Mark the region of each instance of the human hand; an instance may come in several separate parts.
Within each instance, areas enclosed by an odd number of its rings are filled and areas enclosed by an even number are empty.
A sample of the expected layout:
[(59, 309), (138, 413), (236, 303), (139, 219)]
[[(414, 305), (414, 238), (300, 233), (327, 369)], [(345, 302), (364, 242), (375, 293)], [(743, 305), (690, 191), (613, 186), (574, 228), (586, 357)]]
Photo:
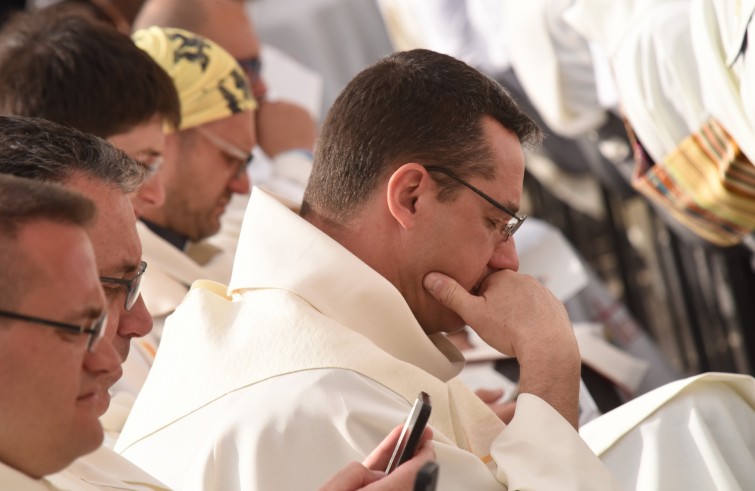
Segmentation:
[(516, 401), (498, 402), (503, 395), (503, 389), (478, 389), (475, 393), (504, 423), (509, 424), (514, 416)]
[(509, 270), (502, 270), (491, 274), (485, 279), (476, 295), (470, 294), (451, 277), (435, 272), (428, 273), (424, 279), (424, 286), (441, 304), (457, 313), (485, 342), (502, 353), (516, 357), (520, 366), (520, 392), (534, 394), (547, 402), (576, 428), (578, 417), (578, 404), (580, 357), (575, 337), (565, 308), (550, 291), (534, 278)]
[(256, 113), (257, 143), (268, 156), (273, 157), (283, 152), (297, 149), (309, 151), (313, 151), (317, 131), (315, 122), (305, 108), (286, 101), (262, 101)]
[(422, 466), (436, 457), (431, 439), (433, 430), (426, 428), (422, 436), (420, 445), (414, 457), (397, 468), (390, 475), (386, 475), (384, 470), (387, 466), (401, 432), (402, 426), (397, 426), (362, 463), (354, 462), (350, 463), (336, 474), (322, 487), (320, 491), (391, 491), (412, 490), (417, 473)]
[(485, 279), (476, 295), (470, 294), (451, 277), (435, 272), (429, 273), (424, 280), (425, 287), (440, 303), (454, 311), (488, 344), (502, 353), (519, 358), (529, 349), (538, 351), (549, 348), (560, 348), (559, 343), (570, 341), (576, 347), (573, 331), (564, 306), (549, 290), (534, 278), (509, 270), (501, 270), (490, 275)]

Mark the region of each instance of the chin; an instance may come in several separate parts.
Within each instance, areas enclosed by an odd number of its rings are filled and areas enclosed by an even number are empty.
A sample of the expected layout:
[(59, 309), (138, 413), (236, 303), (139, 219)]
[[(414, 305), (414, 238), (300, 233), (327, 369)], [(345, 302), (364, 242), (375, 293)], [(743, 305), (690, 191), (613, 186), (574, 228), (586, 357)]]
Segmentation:
[(82, 456), (95, 451), (104, 443), (104, 431), (102, 426), (97, 420), (93, 424), (89, 425), (85, 428), (81, 428), (81, 431), (77, 432), (76, 440), (78, 444), (77, 447), (77, 453)]
[(458, 315), (451, 311), (444, 308), (442, 312), (437, 312), (429, 319), (420, 321), (420, 324), (425, 332), (429, 335), (443, 332), (446, 333), (456, 332), (465, 327), (466, 323)]
[(111, 396), (107, 390), (101, 390), (97, 396), (97, 402), (95, 406), (95, 414), (99, 417), (105, 414), (108, 409), (110, 405), (111, 400)]

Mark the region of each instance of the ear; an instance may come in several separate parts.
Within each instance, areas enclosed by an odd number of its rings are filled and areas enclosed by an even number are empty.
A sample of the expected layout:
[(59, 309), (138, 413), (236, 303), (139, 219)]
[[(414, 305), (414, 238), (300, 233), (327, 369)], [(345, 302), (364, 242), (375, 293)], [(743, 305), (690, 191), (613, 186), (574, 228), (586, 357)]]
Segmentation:
[(388, 180), (386, 200), (390, 213), (403, 228), (408, 229), (414, 226), (417, 219), (418, 205), (422, 199), (426, 199), (433, 187), (429, 174), (423, 166), (417, 163), (407, 163), (398, 168)]

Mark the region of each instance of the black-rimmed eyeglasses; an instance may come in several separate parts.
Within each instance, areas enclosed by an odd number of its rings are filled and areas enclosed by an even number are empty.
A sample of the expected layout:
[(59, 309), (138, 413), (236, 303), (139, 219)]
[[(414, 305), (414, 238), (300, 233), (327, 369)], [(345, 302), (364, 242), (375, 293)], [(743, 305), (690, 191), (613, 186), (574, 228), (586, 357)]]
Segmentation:
[(124, 307), (126, 311), (131, 311), (139, 296), (142, 277), (147, 267), (147, 262), (141, 261), (137, 275), (130, 279), (126, 279), (107, 277), (100, 277), (101, 283), (116, 284), (126, 288), (126, 295)]
[(87, 334), (89, 337), (87, 345), (87, 350), (91, 352), (94, 350), (104, 334), (104, 328), (107, 322), (107, 314), (105, 311), (88, 326), (80, 326), (16, 313), (2, 310), (0, 310), (0, 317), (4, 317), (54, 328), (78, 334)]
[(480, 197), (496, 208), (502, 211), (511, 217), (499, 231), (502, 235), (505, 242), (519, 229), (526, 218), (525, 214), (518, 215), (474, 186), (463, 180), (447, 169), (435, 166), (424, 166), (428, 172), (437, 172), (445, 175), (456, 181), (472, 191)]

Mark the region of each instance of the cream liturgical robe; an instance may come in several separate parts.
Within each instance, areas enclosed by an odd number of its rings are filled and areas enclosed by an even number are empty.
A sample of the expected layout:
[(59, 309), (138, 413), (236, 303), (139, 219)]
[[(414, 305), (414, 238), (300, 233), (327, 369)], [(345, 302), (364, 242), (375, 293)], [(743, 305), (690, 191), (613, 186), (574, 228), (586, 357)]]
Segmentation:
[(34, 479), (0, 462), (0, 489), (4, 491), (77, 491), (117, 490), (136, 491), (170, 491), (167, 487), (143, 471), (126, 459), (105, 447), (101, 447), (94, 452), (78, 459), (67, 468), (55, 474), (47, 476), (43, 479)]
[(142, 338), (133, 338), (127, 360), (122, 364), (123, 376), (111, 389), (112, 400), (109, 409), (100, 419), (108, 435), (108, 441), (117, 437), (124, 424), (133, 403), (146, 378), (154, 359), (165, 318), (180, 304), (186, 294), (190, 284), (199, 279), (209, 279), (217, 281), (228, 281), (232, 267), (232, 255), (210, 244), (190, 245), (185, 252), (172, 245), (153, 232), (143, 223), (137, 221), (137, 230), (142, 244), (143, 252), (142, 258), (148, 265), (142, 281), (141, 294), (154, 321), (153, 331)]
[(707, 373), (667, 384), (625, 404), (581, 427), (579, 432), (622, 484), (624, 490), (649, 491), (685, 491), (693, 489), (738, 491), (755, 490), (755, 379), (749, 375), (714, 373)]
[(303, 490), (316, 488), (349, 461), (363, 459), (394, 427), (402, 423), (419, 391), (430, 393), (433, 407), (430, 423), (435, 432), (441, 490), (560, 489), (618, 489), (611, 475), (566, 421), (544, 401), (530, 394), (520, 394), (515, 419), (507, 427), (455, 377), (463, 366), (463, 357), (442, 335), (426, 336), (400, 294), (390, 283), (340, 245), (263, 192), (255, 188), (245, 218), (230, 288), (209, 282), (196, 282), (183, 303), (167, 321), (158, 355), (115, 449), (175, 489)]

